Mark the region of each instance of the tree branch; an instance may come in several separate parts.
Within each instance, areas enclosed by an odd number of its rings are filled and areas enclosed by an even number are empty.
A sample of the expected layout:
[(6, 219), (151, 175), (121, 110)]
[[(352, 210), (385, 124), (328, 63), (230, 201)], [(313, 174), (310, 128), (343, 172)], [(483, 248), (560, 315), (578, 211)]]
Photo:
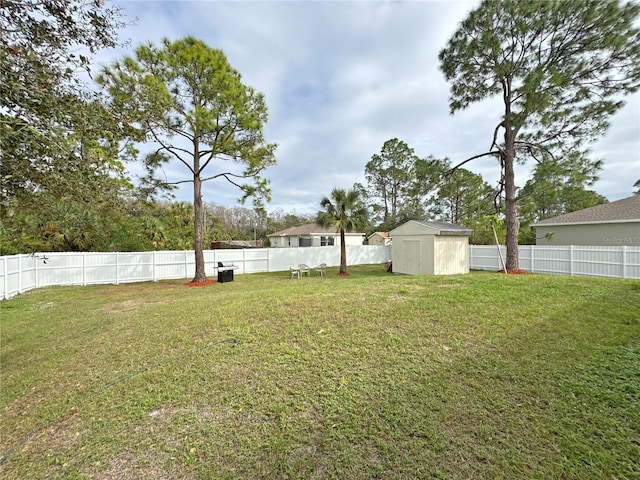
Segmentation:
[(506, 126), (504, 121), (503, 119), (496, 127), (494, 131), (493, 138), (492, 142), (490, 146), (490, 150), (494, 148), (494, 145), (498, 150), (498, 151), (502, 153), (502, 149), (499, 148), (496, 143), (497, 135), (498, 131), (500, 127), (506, 128)]
[(555, 162), (556, 158), (551, 150), (544, 146), (540, 144), (533, 143), (525, 141), (515, 141), (514, 144), (516, 147), (519, 146), (526, 147), (527, 151), (534, 159), (538, 164), (542, 162), (534, 155), (533, 150), (535, 149), (540, 150), (546, 152)]
[(448, 170), (445, 174), (445, 175), (449, 175), (451, 174), (456, 170), (465, 164), (476, 159), (486, 156), (493, 156), (500, 157), (502, 154), (502, 152), (498, 150), (499, 151), (492, 151), (483, 153), (469, 158), (460, 163)]
[(190, 163), (185, 160), (177, 153), (173, 150), (181, 151), (190, 155), (191, 153), (186, 150), (169, 145), (169, 146), (165, 144), (161, 138), (156, 134), (154, 130), (150, 130), (150, 132), (156, 142), (162, 146), (155, 152), (158, 153), (164, 150), (168, 152), (176, 158), (188, 168), (193, 175), (195, 173)]
[(243, 188), (242, 185), (231, 179), (234, 178), (244, 179), (249, 177), (246, 175), (241, 175), (235, 174), (228, 172), (220, 173), (213, 176), (202, 179), (200, 180), (203, 182), (217, 178), (221, 177), (225, 178), (228, 182), (241, 189)]

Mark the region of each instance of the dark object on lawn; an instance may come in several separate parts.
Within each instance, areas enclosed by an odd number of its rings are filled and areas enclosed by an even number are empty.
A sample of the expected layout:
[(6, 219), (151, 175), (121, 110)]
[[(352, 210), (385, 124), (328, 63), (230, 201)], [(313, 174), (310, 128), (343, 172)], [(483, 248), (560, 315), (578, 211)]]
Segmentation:
[(387, 272), (391, 273), (393, 272), (392, 267), (392, 261), (388, 261), (385, 266)]
[(237, 267), (233, 263), (227, 262), (222, 262), (218, 261), (218, 283), (230, 282), (234, 281), (234, 269)]

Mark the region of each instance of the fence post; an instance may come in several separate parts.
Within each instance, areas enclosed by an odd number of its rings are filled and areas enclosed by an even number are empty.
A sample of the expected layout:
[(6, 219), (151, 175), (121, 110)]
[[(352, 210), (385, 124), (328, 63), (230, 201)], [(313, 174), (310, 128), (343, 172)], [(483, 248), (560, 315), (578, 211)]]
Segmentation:
[(184, 269), (185, 267), (184, 274), (184, 278), (188, 278), (188, 271), (187, 256), (187, 252), (185, 249), (184, 254)]
[(153, 252), (152, 250), (152, 278), (155, 283), (157, 281), (156, 264), (157, 258), (155, 249)]
[(626, 277), (626, 262), (627, 252), (627, 248), (626, 246), (622, 246), (622, 278), (625, 279)]
[(4, 256), (3, 259), (3, 281), (4, 285), (3, 294), (4, 299), (8, 299), (9, 298), (8, 285), (8, 257)]
[(23, 278), (22, 272), (23, 268), (22, 267), (22, 254), (21, 254), (19, 255), (18, 256), (18, 263), (19, 261), (18, 268), (18, 291), (19, 293), (23, 293), (22, 286), (22, 276)]
[(82, 285), (85, 286), (86, 286), (86, 252), (82, 252)]
[(119, 260), (120, 252), (116, 252), (116, 285), (120, 284), (119, 283), (119, 272), (120, 264)]
[(572, 245), (570, 245), (570, 276), (574, 276), (574, 246)]

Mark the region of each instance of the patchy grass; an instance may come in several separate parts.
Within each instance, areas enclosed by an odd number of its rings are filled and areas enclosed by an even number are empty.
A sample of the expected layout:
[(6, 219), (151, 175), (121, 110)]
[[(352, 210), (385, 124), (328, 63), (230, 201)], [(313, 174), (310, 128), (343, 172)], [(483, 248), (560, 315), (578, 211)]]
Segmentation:
[(236, 282), (187, 289), (182, 281), (105, 286), (45, 288), (0, 303), (2, 389), (0, 399), (2, 427), (0, 476), (7, 479), (51, 478), (354, 479), (472, 478), (629, 479), (640, 476), (640, 281), (484, 273), (444, 277), (399, 276), (386, 273), (383, 266), (350, 267), (351, 277), (337, 277), (337, 269), (329, 269), (326, 276), (290, 280), (288, 272), (236, 276)]

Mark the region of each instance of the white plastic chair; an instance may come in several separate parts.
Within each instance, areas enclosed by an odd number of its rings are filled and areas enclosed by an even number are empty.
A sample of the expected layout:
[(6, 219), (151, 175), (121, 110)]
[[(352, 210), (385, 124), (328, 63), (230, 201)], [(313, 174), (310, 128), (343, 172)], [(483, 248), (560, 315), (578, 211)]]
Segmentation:
[(310, 274), (310, 267), (305, 264), (299, 264), (298, 266), (299, 274), (304, 275), (306, 274), (308, 277)]
[(321, 277), (325, 275), (326, 265), (327, 264), (323, 263), (316, 267), (315, 268), (315, 269)]

